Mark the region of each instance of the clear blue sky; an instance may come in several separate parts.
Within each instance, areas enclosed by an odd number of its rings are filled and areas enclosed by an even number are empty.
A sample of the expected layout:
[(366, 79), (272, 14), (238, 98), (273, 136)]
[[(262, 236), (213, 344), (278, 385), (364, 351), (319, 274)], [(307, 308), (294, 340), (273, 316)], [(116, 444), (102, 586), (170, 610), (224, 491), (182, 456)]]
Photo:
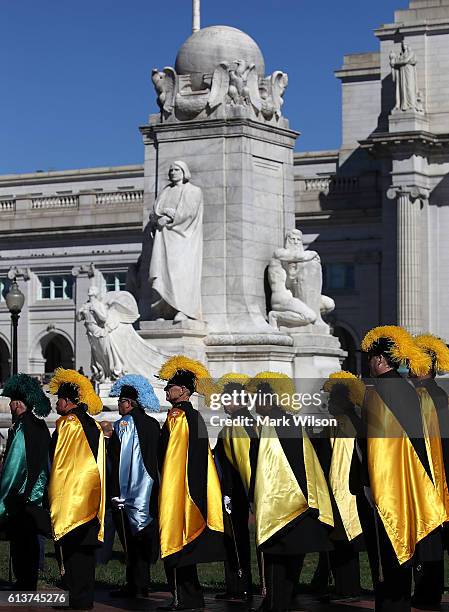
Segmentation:
[[(142, 163), (143, 148), (138, 128), (157, 107), (149, 76), (152, 68), (173, 65), (177, 50), (191, 31), (191, 0), (0, 0), (0, 58), (2, 90), (0, 96), (0, 173)], [(298, 150), (336, 149), (340, 143), (340, 87), (332, 72), (341, 66), (343, 54), (377, 50), (378, 46), (372, 30), (381, 24), (392, 22), (394, 10), (408, 6), (408, 0), (202, 0), (202, 25), (227, 24), (244, 30), (258, 42), (264, 54), (267, 72), (280, 68), (289, 73), (289, 86), (286, 92), (284, 108), (292, 127), (302, 133), (297, 146)]]

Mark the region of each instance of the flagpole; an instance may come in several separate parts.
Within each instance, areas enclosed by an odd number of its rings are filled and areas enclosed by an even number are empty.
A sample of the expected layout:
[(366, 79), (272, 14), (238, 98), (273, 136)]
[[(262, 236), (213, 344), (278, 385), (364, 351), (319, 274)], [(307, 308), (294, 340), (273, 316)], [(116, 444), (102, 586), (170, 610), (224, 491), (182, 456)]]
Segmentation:
[(200, 12), (200, 0), (192, 0), (192, 33), (194, 33), (200, 30), (201, 25)]

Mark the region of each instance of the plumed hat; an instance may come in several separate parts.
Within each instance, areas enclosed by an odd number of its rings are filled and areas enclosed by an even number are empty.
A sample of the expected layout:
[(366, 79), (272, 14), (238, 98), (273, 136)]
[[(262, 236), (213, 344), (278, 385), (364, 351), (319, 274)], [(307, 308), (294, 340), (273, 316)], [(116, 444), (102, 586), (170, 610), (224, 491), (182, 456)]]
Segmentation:
[(38, 417), (47, 417), (51, 410), (51, 404), (49, 399), (43, 391), (38, 381), (30, 376), (22, 373), (20, 373), (11, 377), (6, 383), (3, 389), (2, 395), (8, 397), (12, 400), (20, 400), (26, 405), (27, 409), (33, 412)]
[(158, 399), (151, 384), (144, 376), (136, 374), (127, 374), (114, 382), (109, 394), (110, 397), (122, 397), (137, 401), (142, 408), (151, 412), (158, 412), (160, 409), (160, 404)]
[(364, 399), (366, 389), (365, 385), (361, 380), (351, 373), (346, 371), (340, 371), (330, 374), (329, 379), (324, 383), (323, 388), (324, 392), (332, 393), (332, 390), (336, 387), (345, 387), (347, 390), (349, 400), (355, 405), (362, 406)]
[(246, 385), (246, 390), (251, 393), (255, 393), (260, 392), (264, 394), (276, 394), (280, 402), (278, 407), (285, 410), (290, 411), (294, 410), (293, 403), (293, 397), (296, 391), (293, 380), (287, 375), (282, 373), (269, 371), (263, 371), (255, 375)]
[(231, 387), (235, 389), (243, 390), (250, 379), (248, 375), (240, 373), (233, 372), (229, 372), (221, 376), (218, 380), (216, 384), (216, 391), (219, 393), (223, 393), (227, 389)]
[(203, 395), (208, 396), (212, 386), (212, 382), (210, 374), (206, 367), (199, 362), (182, 355), (175, 355), (166, 361), (162, 366), (158, 374), (159, 378), (167, 381), (168, 384), (183, 386), (190, 390), (191, 393), (196, 392)]
[(410, 369), (412, 373), (418, 376), (427, 374), (431, 366), (431, 360), (428, 354), (418, 347), (413, 338), (407, 331), (400, 327), (391, 325), (375, 327), (365, 335), (361, 345), (361, 350), (371, 355), (383, 355), (397, 368), (404, 366)]
[(100, 398), (96, 393), (91, 383), (88, 378), (74, 370), (70, 369), (65, 369), (60, 367), (55, 372), (49, 384), (49, 389), (51, 393), (63, 398), (68, 399), (74, 403), (81, 403), (86, 405), (89, 414), (94, 415), (99, 414), (103, 409), (102, 403)]
[(424, 351), (430, 356), (432, 364), (429, 370), (434, 372), (435, 374), (439, 372), (449, 372), (449, 349), (445, 342), (436, 336), (431, 334), (423, 334), (415, 337), (415, 342), (420, 349)]

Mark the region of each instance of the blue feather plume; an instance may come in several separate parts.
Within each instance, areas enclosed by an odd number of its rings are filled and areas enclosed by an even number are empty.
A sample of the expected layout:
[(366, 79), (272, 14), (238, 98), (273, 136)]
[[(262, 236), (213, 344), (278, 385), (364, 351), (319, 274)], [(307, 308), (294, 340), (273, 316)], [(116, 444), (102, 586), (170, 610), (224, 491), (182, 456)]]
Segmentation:
[(160, 404), (152, 386), (148, 380), (141, 375), (135, 374), (127, 374), (114, 382), (109, 394), (110, 397), (119, 397), (122, 386), (128, 386), (132, 387), (137, 391), (138, 395), (137, 401), (144, 409), (153, 412), (160, 412)]

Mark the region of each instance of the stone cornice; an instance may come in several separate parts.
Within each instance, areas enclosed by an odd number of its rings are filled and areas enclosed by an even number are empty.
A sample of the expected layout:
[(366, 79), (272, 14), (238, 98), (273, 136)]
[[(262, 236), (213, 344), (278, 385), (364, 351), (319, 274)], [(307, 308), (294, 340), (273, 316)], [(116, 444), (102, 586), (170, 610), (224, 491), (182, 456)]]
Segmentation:
[(73, 226), (69, 227), (61, 225), (60, 227), (51, 227), (35, 228), (28, 226), (9, 229), (2, 229), (2, 237), (22, 239), (26, 241), (40, 237), (49, 244), (52, 239), (56, 240), (62, 237), (67, 241), (74, 236), (78, 241), (80, 236), (91, 239), (103, 238), (115, 234), (125, 234), (128, 239), (132, 236), (131, 232), (135, 233), (137, 237), (141, 239), (142, 223), (126, 223), (102, 225), (84, 225), (77, 227)]
[(364, 67), (344, 68), (334, 71), (334, 75), (339, 79), (343, 81), (354, 80), (380, 80), (381, 74), (380, 65), (369, 67)]
[(416, 35), (421, 34), (431, 35), (449, 32), (449, 21), (447, 18), (441, 19), (427, 19), (423, 18), (415, 21), (407, 21), (383, 25), (374, 31), (374, 33), (379, 40), (390, 40), (395, 39), (398, 35), (402, 36), (410, 34)]
[(339, 149), (335, 150), (314, 151), (300, 152), (294, 152), (294, 156), (293, 161), (295, 166), (319, 163), (327, 163), (331, 162), (334, 163), (338, 162), (339, 156)]
[(386, 133), (373, 133), (368, 139), (359, 141), (361, 148), (366, 150), (376, 158), (389, 157), (399, 152), (406, 153), (418, 153), (424, 155), (431, 153), (447, 152), (449, 149), (449, 134), (435, 134), (424, 131), (414, 131), (412, 132)]
[(86, 180), (95, 180), (117, 178), (143, 178), (144, 174), (144, 168), (141, 164), (125, 166), (88, 168), (60, 171), (39, 172), (16, 174), (0, 175), (0, 187), (4, 187), (31, 184), (36, 185), (38, 184), (72, 182)]
[[(155, 139), (159, 142), (165, 142), (201, 139), (220, 138), (228, 138), (244, 136), (263, 141), (285, 146), (289, 148), (293, 148), (300, 132), (270, 124), (266, 124), (247, 118), (232, 118), (230, 119), (202, 120), (168, 123), (147, 124), (139, 127), (144, 139), (144, 144), (151, 144)], [(257, 135), (261, 131), (264, 135)]]

